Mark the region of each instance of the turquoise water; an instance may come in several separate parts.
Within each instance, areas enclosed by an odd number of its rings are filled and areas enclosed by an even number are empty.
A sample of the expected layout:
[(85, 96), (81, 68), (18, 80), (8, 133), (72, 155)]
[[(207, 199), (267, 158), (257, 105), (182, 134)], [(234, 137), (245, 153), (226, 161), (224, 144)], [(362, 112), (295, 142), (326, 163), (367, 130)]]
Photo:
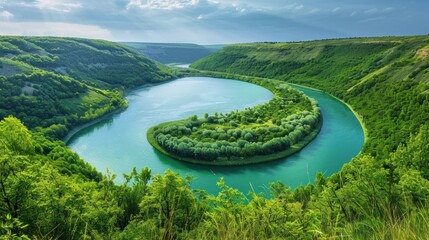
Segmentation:
[(211, 193), (217, 193), (219, 189), (215, 183), (223, 176), (227, 184), (246, 193), (250, 191), (267, 192), (268, 183), (280, 180), (292, 188), (313, 181), (317, 172), (322, 172), (327, 176), (340, 170), (342, 165), (358, 154), (363, 145), (364, 137), (362, 127), (352, 112), (343, 103), (328, 95), (318, 91), (303, 88), (299, 89), (318, 101), (322, 111), (324, 122), (320, 134), (300, 152), (285, 159), (272, 162), (248, 166), (232, 167), (214, 167), (202, 166), (180, 162), (165, 156), (155, 150), (146, 140), (146, 132), (148, 128), (162, 122), (186, 118), (196, 113), (201, 117), (206, 113), (228, 112), (253, 106), (270, 100), (273, 96), (271, 92), (259, 86), (239, 81), (213, 78), (194, 77), (180, 79), (160, 85), (144, 88), (134, 91), (128, 95), (129, 108), (123, 112), (82, 130), (72, 137), (68, 143), (69, 147), (102, 172), (110, 171), (117, 174), (120, 182), (122, 173), (129, 173), (134, 166), (138, 168), (149, 167), (153, 174), (162, 173), (167, 169), (180, 172), (182, 176), (188, 174), (198, 179), (192, 185), (196, 188), (204, 189)]

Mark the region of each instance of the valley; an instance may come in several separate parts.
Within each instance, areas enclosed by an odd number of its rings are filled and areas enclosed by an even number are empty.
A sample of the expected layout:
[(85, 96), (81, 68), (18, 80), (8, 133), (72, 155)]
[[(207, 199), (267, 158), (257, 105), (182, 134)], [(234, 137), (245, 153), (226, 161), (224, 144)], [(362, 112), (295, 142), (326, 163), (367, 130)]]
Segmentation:
[[(1, 36), (0, 41), (0, 204), (1, 236), (14, 236), (57, 239), (94, 238), (130, 239), (139, 236), (150, 236), (154, 239), (270, 239), (324, 239), (350, 236), (354, 239), (402, 239), (413, 235), (417, 239), (428, 234), (429, 164), (429, 128), (427, 123), (429, 119), (429, 59), (426, 53), (429, 46), (429, 36), (419, 36), (335, 39), (288, 43), (250, 43), (229, 45), (191, 64), (189, 69), (171, 68), (148, 59), (130, 47), (108, 41), (68, 38)], [(213, 81), (229, 82), (225, 79), (260, 79), (268, 83), (281, 82), (298, 84), (320, 90), (299, 89), (319, 102), (324, 122), (319, 135), (302, 150), (286, 159), (250, 166), (206, 168), (175, 161), (154, 150), (146, 141), (146, 130), (160, 123), (189, 118), (199, 121), (206, 112), (224, 114), (266, 102), (273, 97), (269, 94), (256, 101), (244, 101), (243, 105), (230, 109), (222, 107), (207, 111), (207, 106), (189, 111), (180, 108)], [(79, 154), (70, 149), (87, 136), (87, 143), (99, 143), (100, 151), (112, 156), (113, 147), (103, 148), (104, 143), (132, 145), (148, 146), (138, 158), (122, 151), (117, 159), (100, 158), (96, 169), (84, 155), (89, 145), (83, 144), (77, 147)], [(80, 131), (68, 146), (61, 140), (71, 129), (126, 107), (130, 108)], [(193, 90), (185, 84), (182, 103), (174, 98), (177, 85), (194, 79), (170, 81), (178, 77), (212, 77), (199, 82), (201, 88)], [(146, 161), (163, 161), (158, 169), (145, 168), (150, 164), (137, 165), (133, 159), (145, 163), (143, 157), (159, 155)], [(108, 166), (112, 160), (124, 169), (114, 173), (100, 168)], [(163, 96), (172, 97), (177, 105), (171, 105), (162, 113)], [(144, 109), (144, 105), (155, 111), (153, 117), (170, 115), (174, 118), (151, 119)], [(335, 115), (342, 116), (346, 125), (352, 123), (352, 131), (336, 121)], [(120, 129), (135, 120), (134, 126), (145, 125), (141, 130), (130, 126), (129, 132)], [(349, 148), (343, 145), (347, 139), (357, 140), (357, 144)], [(145, 85), (142, 89), (126, 97), (126, 91)], [(141, 138), (131, 142), (127, 137), (135, 132)], [(163, 89), (167, 91), (151, 97), (145, 94)], [(196, 181), (192, 175), (183, 176), (188, 173), (203, 172)], [(240, 91), (234, 90), (228, 105), (239, 99), (231, 98)], [(251, 84), (239, 82), (241, 88), (250, 88)], [(345, 105), (335, 98), (340, 99), (351, 106), (355, 114)], [(333, 141), (323, 142), (333, 133)], [(284, 170), (290, 167), (296, 175)], [(331, 145), (335, 151), (325, 152)], [(249, 184), (249, 178), (258, 185)], [(327, 169), (328, 163), (336, 166)], [(88, 153), (98, 153), (91, 148)]]

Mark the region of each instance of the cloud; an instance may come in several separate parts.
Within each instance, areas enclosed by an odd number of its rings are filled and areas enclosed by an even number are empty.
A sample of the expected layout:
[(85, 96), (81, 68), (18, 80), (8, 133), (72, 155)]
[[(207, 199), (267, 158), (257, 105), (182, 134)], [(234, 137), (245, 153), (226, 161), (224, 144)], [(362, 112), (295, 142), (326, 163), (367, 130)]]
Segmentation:
[(296, 11), (300, 10), (304, 8), (304, 5), (303, 4), (293, 3), (294, 4), (287, 5), (283, 7), (285, 9), (291, 11)]
[(1, 12), (0, 13), (0, 19), (8, 20), (14, 16), (15, 15), (10, 12), (5, 10)]
[(112, 39), (112, 35), (110, 31), (94, 25), (73, 24), (69, 23), (51, 22), (0, 22), (0, 34), (3, 35), (33, 36), (46, 36), (69, 37), (96, 38), (99, 39)]
[(38, 8), (42, 10), (49, 10), (61, 12), (70, 12), (70, 11), (75, 9), (82, 8), (82, 4), (77, 2), (72, 2), (65, 0), (37, 0), (33, 2), (20, 2), (19, 4), (26, 7), (34, 7)]
[(127, 6), (127, 10), (133, 7), (137, 7), (143, 9), (160, 9), (168, 10), (179, 9), (183, 8), (187, 6), (193, 6), (198, 4), (200, 0), (130, 0)]
[(333, 9), (332, 12), (337, 12), (341, 10), (341, 8), (339, 7), (337, 7)]
[(386, 18), (383, 16), (378, 16), (376, 17), (369, 18), (359, 21), (362, 23), (377, 22), (381, 21), (382, 20)]
[(245, 8), (236, 7), (235, 9), (237, 12), (244, 13), (248, 10)]
[(321, 10), (318, 8), (314, 8), (308, 12), (311, 14), (313, 14), (318, 12)]
[[(429, 16), (424, 10), (429, 8), (429, 1), (413, 1), (404, 5), (400, 0), (351, 0), (346, 4), (339, 0), (315, 1), (311, 0), (192, 0), (29, 0), (0, 0), (0, 33), (34, 35), (77, 36), (95, 38), (105, 38), (111, 40), (131, 41), (198, 42), (203, 43), (253, 41), (279, 41), (302, 40), (348, 36), (399, 35), (428, 34), (429, 26), (420, 22), (428, 22)], [(15, 21), (16, 25), (4, 24)], [(384, 19), (374, 17), (384, 16)]]
[(305, 5), (299, 4), (301, 5), (297, 5), (295, 8), (295, 10), (299, 10), (305, 7), (303, 6)]
[(374, 14), (378, 12), (378, 9), (376, 8), (371, 8), (373, 9), (369, 9), (364, 12), (367, 14)]

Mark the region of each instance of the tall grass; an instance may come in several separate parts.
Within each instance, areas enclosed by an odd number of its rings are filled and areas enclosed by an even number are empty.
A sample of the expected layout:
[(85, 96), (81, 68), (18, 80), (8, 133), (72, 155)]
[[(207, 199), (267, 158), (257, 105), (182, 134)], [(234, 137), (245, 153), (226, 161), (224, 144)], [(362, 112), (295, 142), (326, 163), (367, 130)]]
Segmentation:
[[(403, 239), (418, 240), (429, 239), (429, 204), (425, 203), (423, 207), (415, 207), (415, 204), (409, 203), (406, 209), (408, 211), (397, 217), (387, 214), (382, 218), (368, 218), (363, 221), (348, 224), (345, 228), (345, 234), (351, 236), (351, 239), (378, 239)], [(388, 211), (388, 207), (384, 206), (386, 211)]]

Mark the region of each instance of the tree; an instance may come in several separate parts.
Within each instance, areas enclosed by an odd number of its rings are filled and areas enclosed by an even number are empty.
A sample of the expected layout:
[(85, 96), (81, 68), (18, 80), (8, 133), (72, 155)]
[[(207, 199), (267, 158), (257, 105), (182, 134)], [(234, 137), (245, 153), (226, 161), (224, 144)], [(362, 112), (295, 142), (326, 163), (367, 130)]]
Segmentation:
[(32, 139), (31, 134), (28, 130), (22, 123), (19, 119), (12, 117), (7, 117), (2, 121), (0, 121), (0, 151), (4, 153), (10, 152), (16, 155), (30, 154), (34, 153), (34, 147)]
[(19, 218), (24, 206), (29, 199), (31, 184), (31, 177), (24, 172), (30, 163), (30, 157), (34, 152), (34, 148), (30, 133), (26, 127), (17, 119), (12, 117), (8, 117), (1, 121), (0, 122), (0, 211), (3, 216), (10, 214), (14, 218)]
[(125, 182), (119, 187), (118, 192), (118, 203), (123, 212), (122, 213), (118, 221), (120, 229), (124, 229), (134, 217), (138, 216), (140, 212), (139, 205), (143, 198), (147, 193), (148, 183), (151, 178), (151, 170), (147, 168), (141, 169), (140, 173), (137, 172), (135, 166), (129, 175), (124, 174)]
[(198, 225), (202, 219), (207, 206), (203, 204), (204, 200), (199, 202), (197, 198), (190, 189), (191, 177), (181, 178), (178, 173), (175, 173), (168, 169), (164, 174), (164, 176), (158, 174), (153, 178), (153, 182), (148, 188), (148, 194), (144, 196), (140, 204), (141, 212), (139, 218), (143, 221), (147, 221), (156, 220), (157, 227), (163, 229), (162, 239), (175, 239), (181, 231), (186, 231), (191, 229)]

